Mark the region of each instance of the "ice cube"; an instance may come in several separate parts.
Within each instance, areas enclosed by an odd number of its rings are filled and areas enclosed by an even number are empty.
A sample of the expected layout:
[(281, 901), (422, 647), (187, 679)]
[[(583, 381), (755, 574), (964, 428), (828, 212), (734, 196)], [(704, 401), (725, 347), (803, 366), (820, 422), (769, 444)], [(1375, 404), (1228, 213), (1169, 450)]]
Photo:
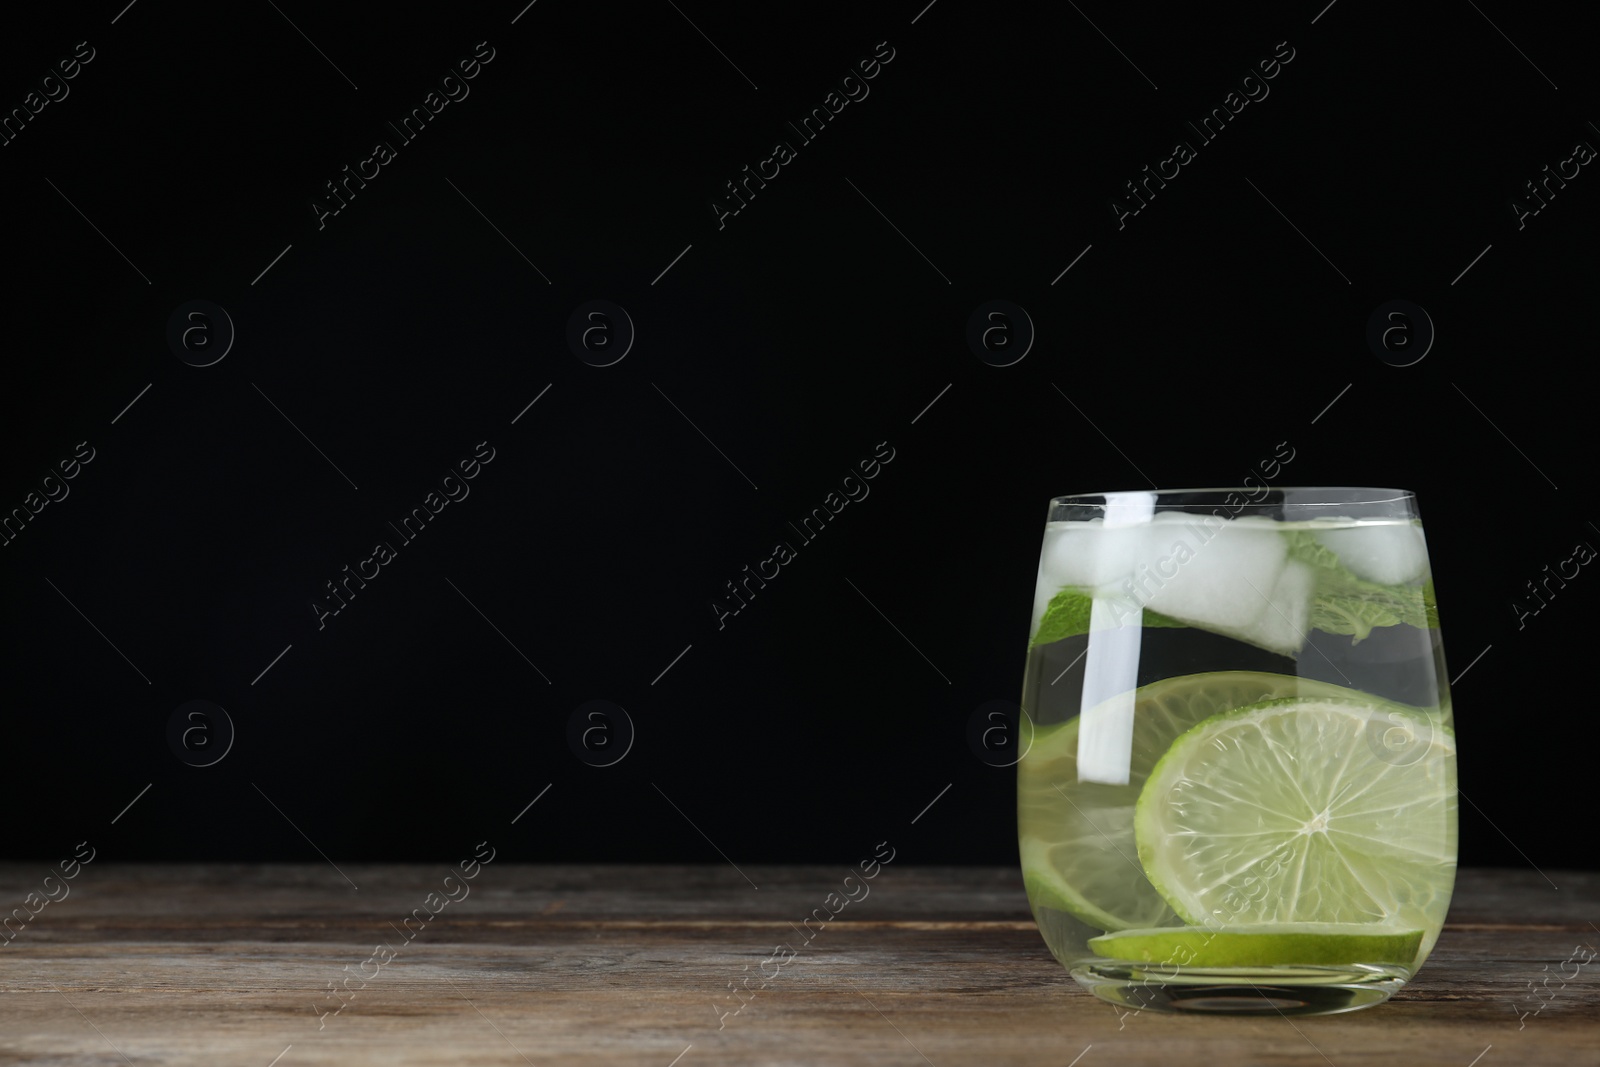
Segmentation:
[(1189, 523), (1163, 522), (1149, 526), (1157, 557), (1133, 578), (1133, 587), (1148, 608), (1198, 627), (1220, 631), (1240, 631), (1255, 625), (1267, 607), (1266, 598), (1274, 588), (1286, 563), (1287, 542), (1276, 529), (1212, 519), (1197, 519)]
[(1298, 561), (1288, 561), (1270, 592), (1266, 593), (1266, 609), (1255, 622), (1227, 635), (1290, 657), (1298, 654), (1305, 644), (1311, 604), (1314, 592), (1316, 573), (1312, 566)]
[(1356, 526), (1314, 531), (1314, 538), (1337, 555), (1343, 564), (1360, 578), (1380, 584), (1391, 585), (1412, 582), (1422, 577), (1428, 569), (1427, 553), (1421, 526), (1408, 523), (1369, 523)]
[(1098, 532), (1097, 524), (1081, 523), (1055, 523), (1047, 526), (1041, 550), (1039, 580), (1041, 588), (1047, 585), (1057, 588), (1066, 585), (1083, 586), (1090, 567), (1090, 548), (1093, 543), (1092, 539)]
[(1069, 586), (1094, 590), (1110, 590), (1120, 588), (1123, 581), (1132, 577), (1140, 564), (1149, 562), (1152, 531), (1149, 525), (1110, 526), (1097, 523), (1071, 523), (1062, 525), (1059, 531), (1048, 531), (1042, 552), (1041, 580), (1048, 578), (1056, 587)]

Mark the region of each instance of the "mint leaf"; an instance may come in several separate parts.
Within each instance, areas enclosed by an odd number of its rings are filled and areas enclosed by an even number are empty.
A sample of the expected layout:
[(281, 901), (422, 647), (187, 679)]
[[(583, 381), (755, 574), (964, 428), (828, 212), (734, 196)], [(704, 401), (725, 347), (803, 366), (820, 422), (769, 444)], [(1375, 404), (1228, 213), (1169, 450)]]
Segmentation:
[(1301, 530), (1285, 531), (1289, 558), (1310, 564), (1320, 570), (1338, 572), (1354, 580), (1359, 580), (1348, 569), (1334, 552), (1315, 539), (1309, 531)]
[(1316, 541), (1308, 530), (1285, 531), (1289, 542), (1289, 557), (1316, 568), (1316, 584), (1307, 627), (1332, 634), (1353, 636), (1354, 644), (1367, 637), (1375, 627), (1407, 625), (1425, 629), (1438, 627), (1437, 609), (1433, 602), (1431, 580), (1426, 586), (1404, 585), (1382, 585), (1359, 578), (1344, 565), (1332, 551)]
[(1088, 632), (1092, 598), (1072, 588), (1066, 588), (1057, 593), (1050, 601), (1029, 647), (1050, 643), (1072, 636)]
[[(1314, 568), (1315, 582), (1307, 629), (1338, 635), (1350, 635), (1355, 644), (1370, 635), (1373, 628), (1404, 625), (1430, 630), (1440, 626), (1432, 579), (1422, 585), (1382, 585), (1359, 578), (1329, 549), (1304, 530), (1283, 531), (1288, 543), (1288, 557)], [(1088, 633), (1094, 597), (1091, 592), (1075, 587), (1065, 587), (1050, 600), (1029, 648)], [(1145, 608), (1141, 622), (1144, 627), (1185, 627), (1189, 624)]]
[(1368, 636), (1373, 628), (1405, 624), (1427, 629), (1427, 621), (1419, 587), (1386, 587), (1364, 582), (1358, 587), (1319, 590), (1313, 601), (1308, 626), (1332, 634), (1351, 635), (1356, 643)]
[[(1029, 648), (1089, 632), (1091, 613), (1094, 599), (1092, 595), (1076, 587), (1067, 587), (1058, 592), (1049, 602), (1038, 629)], [(1184, 627), (1186, 624), (1156, 612), (1144, 609), (1141, 622), (1144, 627)]]

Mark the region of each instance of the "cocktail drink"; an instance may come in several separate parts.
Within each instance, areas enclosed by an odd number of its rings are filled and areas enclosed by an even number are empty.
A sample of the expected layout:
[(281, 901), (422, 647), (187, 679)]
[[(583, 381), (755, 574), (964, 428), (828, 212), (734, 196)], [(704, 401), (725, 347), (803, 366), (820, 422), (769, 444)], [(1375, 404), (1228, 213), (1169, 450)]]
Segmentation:
[(1017, 821), (1024, 880), (1038, 926), (1052, 953), (1098, 996), (1133, 1009), (1301, 1014), (1336, 1012), (1381, 1002), (1408, 981), (1430, 953), (1444, 921), (1454, 880), (1457, 835), (1455, 739), (1427, 550), (1413, 494), (1398, 489), (1282, 489), (1110, 493), (1052, 500), (1043, 542), (1024, 685)]

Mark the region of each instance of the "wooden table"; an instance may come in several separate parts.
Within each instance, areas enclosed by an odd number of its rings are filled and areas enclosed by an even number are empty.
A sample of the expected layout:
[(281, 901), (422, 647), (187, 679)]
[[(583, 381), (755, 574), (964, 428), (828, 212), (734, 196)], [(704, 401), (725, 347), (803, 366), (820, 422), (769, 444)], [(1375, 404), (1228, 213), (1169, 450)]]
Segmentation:
[[(0, 1064), (101, 1065), (187, 1064), (296, 1067), (313, 1064), (616, 1064), (693, 1067), (709, 1064), (1103, 1065), (1438, 1064), (1448, 1067), (1600, 1064), (1600, 963), (1571, 963), (1575, 946), (1600, 947), (1597, 874), (1531, 871), (1462, 871), (1445, 935), (1417, 980), (1386, 1005), (1341, 1016), (1220, 1018), (1127, 1015), (1081, 991), (1046, 950), (1029, 917), (1017, 870), (887, 867), (807, 943), (796, 927), (844, 884), (847, 868), (745, 868), (757, 891), (730, 867), (542, 867), (487, 864), (470, 883), (446, 880), (447, 866), (344, 866), (357, 892), (331, 866), (114, 866), (104, 861), (80, 868), (67, 896), (47, 905), (0, 950)], [(0, 900), (19, 903), (41, 886), (42, 866), (0, 866)], [(729, 988), (752, 976), (742, 1011)], [(792, 959), (773, 954), (784, 943), (797, 950)], [(380, 941), (396, 954), (375, 958)]]

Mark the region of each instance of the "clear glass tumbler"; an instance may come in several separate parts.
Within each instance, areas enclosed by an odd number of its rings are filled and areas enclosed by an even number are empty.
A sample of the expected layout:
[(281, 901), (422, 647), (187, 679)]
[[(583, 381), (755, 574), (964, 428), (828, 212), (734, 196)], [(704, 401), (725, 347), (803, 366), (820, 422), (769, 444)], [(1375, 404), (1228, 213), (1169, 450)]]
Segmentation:
[(1432, 950), (1445, 917), (1454, 881), (1457, 836), (1455, 739), (1428, 554), (1414, 494), (1390, 488), (1261, 488), (1091, 493), (1052, 500), (1043, 539), (1022, 699), (1024, 754), (1017, 766), (1020, 857), (1030, 903), (1047, 946), (1081, 984), (1102, 998), (1133, 1009), (1196, 1012), (1323, 1014), (1379, 1004), (1410, 979)]

